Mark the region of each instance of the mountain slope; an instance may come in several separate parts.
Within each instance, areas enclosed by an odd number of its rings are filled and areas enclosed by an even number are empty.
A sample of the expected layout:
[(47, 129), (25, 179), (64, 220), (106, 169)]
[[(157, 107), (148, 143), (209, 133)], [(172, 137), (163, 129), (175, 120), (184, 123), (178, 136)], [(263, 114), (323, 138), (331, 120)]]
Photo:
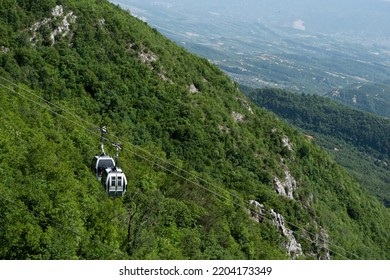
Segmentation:
[(376, 84), (372, 84), (358, 83), (343, 89), (336, 89), (325, 95), (338, 101), (351, 106), (365, 111), (383, 116), (390, 119), (390, 81), (386, 81)]
[(340, 164), (348, 169), (358, 180), (361, 184), (373, 193), (388, 207), (390, 200), (389, 180), (390, 176), (390, 155), (390, 121), (381, 117), (363, 112), (334, 102), (324, 97), (305, 95), (300, 95), (277, 89), (264, 89), (254, 90), (242, 87), (248, 97), (255, 103), (273, 112), (304, 131), (314, 137), (315, 141), (333, 155)]
[[(0, 256), (4, 259), (234, 259), (339, 258), (389, 259), (389, 212), (355, 182), (329, 157), (297, 131), (264, 110), (252, 106), (227, 76), (206, 60), (190, 54), (126, 12), (104, 0), (88, 1), (18, 1), (5, 0), (0, 9), (1, 37), (0, 82), (1, 114), (0, 203), (1, 237)], [(120, 139), (124, 146), (121, 157), (121, 166), (128, 176), (129, 188), (124, 198), (110, 199), (89, 168), (93, 155), (98, 152), (99, 136), (96, 132), (99, 125), (106, 125), (110, 131), (109, 142)]]

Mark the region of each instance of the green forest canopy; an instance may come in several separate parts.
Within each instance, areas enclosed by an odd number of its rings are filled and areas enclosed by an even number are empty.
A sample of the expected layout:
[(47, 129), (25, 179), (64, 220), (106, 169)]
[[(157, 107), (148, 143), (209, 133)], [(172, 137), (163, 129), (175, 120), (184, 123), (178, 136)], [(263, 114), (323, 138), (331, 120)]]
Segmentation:
[[(329, 157), (297, 131), (266, 111), (253, 106), (222, 71), (204, 59), (190, 54), (162, 36), (158, 32), (107, 1), (19, 1), (3, 0), (0, 10), (0, 76), (18, 85), (1, 80), (0, 187), (0, 256), (4, 259), (282, 259), (294, 257), (285, 248), (289, 238), (276, 227), (270, 214), (272, 209), (284, 217), (287, 225), (301, 245), (303, 254), (295, 257), (304, 258), (340, 258), (387, 259), (389, 255), (389, 212), (370, 196)], [(112, 139), (119, 136), (126, 148), (121, 154), (121, 165), (129, 178), (129, 189), (124, 198), (110, 199), (89, 168), (94, 154), (99, 152), (99, 137), (93, 132), (99, 125), (108, 125)], [(285, 179), (287, 172), (293, 176), (297, 186), (291, 199), (275, 192), (275, 178)], [(261, 222), (255, 221), (245, 209), (251, 199), (263, 204), (267, 212)], [(65, 20), (69, 23), (69, 31), (51, 36)], [(55, 17), (52, 9), (61, 4), (64, 12)], [(286, 138), (292, 146), (285, 146)]]

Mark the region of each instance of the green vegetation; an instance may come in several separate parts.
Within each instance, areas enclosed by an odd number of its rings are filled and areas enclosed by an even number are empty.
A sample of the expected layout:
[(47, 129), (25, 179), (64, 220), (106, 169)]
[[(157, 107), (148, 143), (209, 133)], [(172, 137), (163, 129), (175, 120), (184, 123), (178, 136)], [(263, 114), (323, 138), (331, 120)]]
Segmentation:
[(334, 90), (326, 95), (338, 101), (351, 106), (352, 107), (389, 118), (390, 118), (390, 80), (387, 80), (381, 83), (370, 83), (366, 84), (362, 83), (358, 83), (343, 89)]
[(390, 191), (389, 187), (390, 169), (390, 120), (347, 107), (323, 97), (314, 95), (296, 94), (276, 89), (266, 89), (252, 90), (248, 88), (242, 88), (253, 102), (275, 113), (292, 124), (302, 129), (308, 134), (314, 136), (315, 142), (332, 154), (339, 163), (348, 169), (353, 176), (357, 178), (359, 182), (373, 193), (388, 207), (390, 206)]
[[(263, 109), (253, 107), (225, 74), (205, 59), (190, 54), (120, 8), (104, 0), (88, 1), (44, 1), (2, 0), (0, 7), (0, 118), (0, 258), (5, 259), (280, 259), (291, 258), (284, 246), (288, 240), (274, 224), (270, 209), (280, 213), (302, 247), (303, 254), (299, 258), (323, 258), (328, 251), (331, 258), (389, 259), (390, 214), (377, 200), (369, 195), (328, 156), (296, 130)], [(90, 169), (89, 165), (95, 153), (99, 152), (97, 127), (91, 124), (108, 125), (111, 140), (121, 139), (125, 148), (121, 154), (121, 166), (128, 176), (129, 187), (125, 197), (114, 199), (108, 197)], [(288, 172), (296, 181), (292, 199), (275, 192), (275, 178), (283, 180)], [(257, 200), (268, 210), (260, 223), (248, 215), (249, 200)], [(52, 35), (66, 20), (70, 30)], [(52, 12), (55, 5), (63, 5), (63, 11)]]

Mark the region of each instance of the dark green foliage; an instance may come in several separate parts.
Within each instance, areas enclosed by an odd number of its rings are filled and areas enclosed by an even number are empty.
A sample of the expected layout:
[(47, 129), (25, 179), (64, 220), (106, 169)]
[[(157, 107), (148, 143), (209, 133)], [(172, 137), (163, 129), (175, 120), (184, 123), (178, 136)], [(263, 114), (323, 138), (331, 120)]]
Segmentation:
[(390, 118), (390, 80), (386, 80), (381, 83), (358, 83), (347, 87), (343, 89), (334, 90), (325, 95), (327, 96), (352, 107), (389, 118)]
[(386, 119), (356, 110), (350, 109), (342, 105), (316, 95), (300, 95), (281, 90), (268, 88), (270, 89), (260, 89), (249, 94), (252, 100), (258, 104), (276, 113), (301, 128), (323, 134), (330, 135), (365, 149), (379, 157), (383, 156), (387, 157), (390, 153), (390, 121)]
[[(350, 171), (353, 176), (357, 178), (359, 182), (377, 196), (388, 208), (390, 199), (389, 183), (390, 169), (390, 120), (343, 106), (328, 99), (314, 95), (299, 95), (276, 89), (266, 89), (252, 90), (248, 88), (244, 88), (250, 98), (257, 104), (272, 111), (292, 124), (301, 128), (308, 134), (314, 137), (314, 141), (333, 154), (336, 160)], [(304, 145), (298, 152), (301, 157), (307, 155), (308, 149)]]
[[(359, 258), (388, 259), (389, 214), (326, 155), (299, 133), (266, 111), (251, 106), (227, 76), (206, 60), (190, 54), (124, 11), (106, 1), (17, 1), (12, 5), (0, 5), (1, 14), (14, 13), (19, 19), (17, 25), (5, 18), (0, 19), (0, 25), (6, 37), (0, 37), (1, 56), (0, 63), (0, 76), (16, 82), (17, 86), (0, 79), (0, 175), (0, 256), (4, 259), (284, 259), (289, 257), (283, 245), (287, 238), (274, 226), (270, 213), (259, 223), (249, 217), (247, 200), (255, 199), (284, 216), (287, 227), (293, 230), (304, 251), (302, 258), (319, 257), (321, 246), (311, 246), (316, 238), (305, 233), (307, 229), (316, 236), (321, 226), (327, 231), (331, 242), (349, 250), (336, 255), (337, 247), (330, 244), (332, 258)], [(124, 198), (110, 199), (88, 167), (93, 155), (99, 151), (99, 137), (93, 133), (97, 127), (90, 124), (109, 126), (111, 140), (116, 136), (120, 137), (125, 147), (120, 156), (121, 166), (128, 176), (129, 188)], [(65, 16), (71, 13), (77, 16), (66, 35), (56, 35), (54, 44), (46, 39), (61, 21), (50, 16), (54, 4), (63, 4)], [(283, 178), (288, 169), (298, 183), (292, 200), (274, 192), (274, 177)], [(42, 21), (44, 17), (51, 18), (47, 26), (36, 31), (37, 41), (30, 42), (32, 24)], [(284, 145), (287, 137), (292, 144), (292, 149)], [(112, 155), (111, 146), (106, 149)]]

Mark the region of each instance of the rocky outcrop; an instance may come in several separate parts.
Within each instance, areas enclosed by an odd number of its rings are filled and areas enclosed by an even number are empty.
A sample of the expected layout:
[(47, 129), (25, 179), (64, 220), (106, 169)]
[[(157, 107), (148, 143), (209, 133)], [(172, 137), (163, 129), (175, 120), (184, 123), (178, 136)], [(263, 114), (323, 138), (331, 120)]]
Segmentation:
[(285, 178), (282, 180), (275, 176), (273, 180), (274, 184), (274, 188), (275, 190), (278, 194), (283, 195), (291, 199), (294, 199), (294, 191), (297, 187), (297, 185), (296, 181), (292, 175), (291, 176), (289, 169), (285, 170)]
[(246, 99), (238, 97), (237, 100), (238, 101), (240, 102), (245, 109), (249, 111), (249, 113), (254, 114), (253, 110)]
[(58, 5), (60, 6), (56, 6), (53, 10), (52, 13), (54, 17), (61, 17), (63, 16), (61, 23), (58, 27), (54, 29), (51, 35), (52, 45), (54, 45), (56, 36), (62, 34), (63, 37), (67, 35), (70, 31), (70, 27), (72, 23), (75, 23), (77, 16), (74, 15), (73, 12), (70, 12), (64, 16), (63, 15), (63, 9), (61, 5)]
[(0, 48), (0, 52), (4, 53), (8, 53), (10, 50), (8, 47), (2, 46)]
[(144, 49), (139, 53), (139, 57), (142, 62), (146, 64), (150, 65), (154, 62), (156, 62), (158, 58), (156, 54), (149, 50)]
[(265, 216), (267, 212), (264, 205), (254, 200), (252, 200), (251, 199), (250, 204), (255, 207), (256, 211), (249, 211), (250, 217), (256, 221), (257, 222), (262, 222), (265, 217)]
[(99, 25), (100, 27), (104, 27), (105, 25), (105, 20), (106, 19), (103, 18), (99, 19)]
[(279, 230), (282, 234), (284, 236), (287, 238), (287, 242), (284, 243), (284, 245), (287, 250), (287, 251), (291, 258), (295, 259), (303, 254), (302, 251), (301, 244), (297, 242), (292, 230), (288, 229), (285, 224), (284, 218), (281, 214), (277, 213), (272, 209), (271, 208), (270, 212), (273, 217), (273, 222), (274, 224)]
[(232, 115), (232, 116), (235, 121), (235, 122), (239, 123), (244, 121), (245, 120), (245, 116), (243, 114), (233, 111), (231, 115)]
[(190, 94), (191, 93), (198, 93), (199, 91), (197, 87), (193, 84), (192, 83), (189, 87)]
[[(146, 47), (145, 46), (141, 46), (131, 42), (130, 42), (126, 44), (126, 47), (127, 51), (133, 54), (136, 54), (141, 62), (147, 65), (152, 69), (154, 69), (154, 68), (152, 64), (158, 60), (158, 56)], [(165, 76), (165, 72), (160, 72), (161, 76)], [(162, 78), (163, 79), (164, 78), (160, 76), (160, 78)]]
[(32, 38), (31, 36), (30, 41), (32, 44), (36, 44), (38, 41), (37, 31), (43, 26), (49, 22), (49, 19), (46, 18), (42, 20), (42, 21), (34, 23), (30, 28), (30, 30), (32, 33)]
[[(70, 32), (70, 25), (76, 22), (77, 16), (71, 11), (64, 16), (64, 10), (62, 5), (56, 5), (52, 10), (52, 18), (45, 18), (41, 21), (34, 24), (30, 27), (30, 31), (32, 32), (32, 36), (29, 41), (36, 45), (39, 40), (37, 33), (38, 30), (47, 24), (52, 31), (50, 35), (51, 45), (52, 46), (55, 44), (57, 35), (62, 35), (62, 37), (67, 36)], [(62, 18), (58, 26), (54, 27), (52, 23), (54, 19), (58, 18)]]
[(291, 142), (287, 136), (283, 136), (282, 141), (282, 146), (287, 148), (290, 152), (291, 151), (293, 150), (293, 146)]
[(168, 83), (173, 84), (173, 81), (167, 77), (167, 73), (164, 71), (160, 71), (159, 75), (158, 73), (159, 79), (160, 77), (163, 81), (170, 82)]
[(330, 253), (328, 245), (329, 241), (329, 236), (325, 229), (321, 227), (319, 232), (320, 233), (316, 234), (316, 244), (317, 244), (319, 248), (318, 247), (319, 252), (317, 254), (317, 258), (321, 260), (330, 260)]
[(221, 125), (219, 125), (218, 128), (221, 132), (228, 133), (230, 132), (230, 129), (228, 127)]
[(278, 131), (279, 130), (275, 128), (271, 130), (272, 133), (278, 135), (278, 137), (281, 137), (282, 147), (284, 147), (288, 149), (286, 150), (293, 151), (293, 144), (290, 140), (286, 135), (282, 134)]
[(58, 5), (52, 9), (52, 16), (55, 17), (62, 16), (63, 14), (63, 7), (62, 5)]
[(302, 248), (301, 244), (297, 241), (293, 233), (293, 231), (286, 227), (285, 221), (283, 216), (272, 209), (267, 211), (264, 205), (256, 201), (252, 200), (251, 199), (250, 204), (255, 207), (256, 211), (249, 211), (251, 218), (260, 223), (266, 218), (268, 212), (272, 217), (272, 222), (283, 236), (287, 239), (282, 245), (286, 248), (287, 252), (292, 259), (295, 259), (300, 256), (303, 255)]

